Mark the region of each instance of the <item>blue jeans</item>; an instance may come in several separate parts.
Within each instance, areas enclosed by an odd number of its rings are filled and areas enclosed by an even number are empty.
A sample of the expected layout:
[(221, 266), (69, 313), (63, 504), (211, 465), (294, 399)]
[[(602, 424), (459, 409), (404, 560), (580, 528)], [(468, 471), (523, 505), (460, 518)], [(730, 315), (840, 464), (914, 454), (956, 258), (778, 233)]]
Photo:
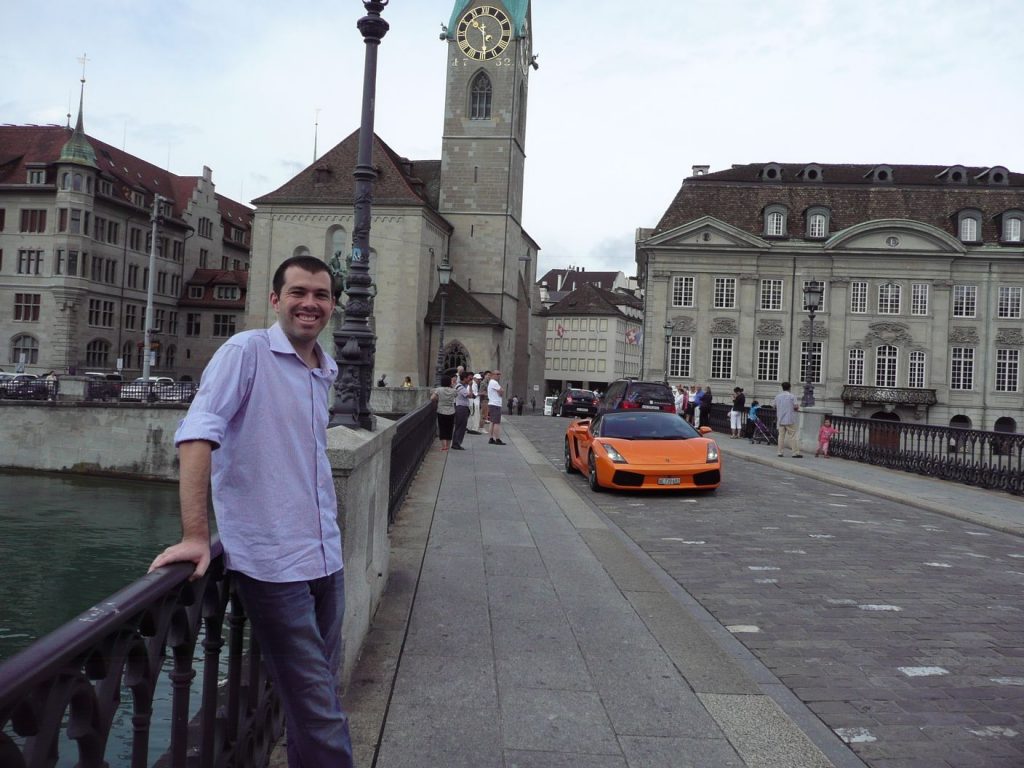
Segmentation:
[(348, 719), (342, 709), (338, 688), (338, 672), (342, 658), (342, 624), (345, 604), (343, 570), (309, 582), (261, 582), (238, 572), (232, 573), (241, 600), (262, 653), (262, 657), (283, 706), (286, 721), (288, 768), (352, 768), (354, 764)]

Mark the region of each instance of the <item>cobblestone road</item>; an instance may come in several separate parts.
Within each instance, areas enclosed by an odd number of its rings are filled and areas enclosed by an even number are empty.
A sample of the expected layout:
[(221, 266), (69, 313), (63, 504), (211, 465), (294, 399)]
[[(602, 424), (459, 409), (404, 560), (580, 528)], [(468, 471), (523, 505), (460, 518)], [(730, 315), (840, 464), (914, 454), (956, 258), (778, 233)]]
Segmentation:
[[(1024, 539), (733, 457), (727, 457), (723, 485), (715, 494), (693, 496), (590, 493), (582, 476), (570, 478), (572, 486), (601, 510), (765, 664), (798, 697), (874, 768), (1024, 768)], [(515, 424), (554, 465), (561, 467), (565, 419), (536, 417), (517, 418)], [(886, 473), (895, 484), (899, 473)]]

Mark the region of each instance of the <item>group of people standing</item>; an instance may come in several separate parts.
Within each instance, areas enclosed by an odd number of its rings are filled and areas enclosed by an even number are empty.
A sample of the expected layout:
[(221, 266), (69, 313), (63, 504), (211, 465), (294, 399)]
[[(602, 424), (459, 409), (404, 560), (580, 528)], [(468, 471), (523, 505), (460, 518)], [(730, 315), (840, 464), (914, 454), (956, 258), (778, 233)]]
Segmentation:
[(432, 391), (431, 399), (437, 403), (437, 419), (441, 450), (465, 450), (462, 444), (466, 434), (482, 434), (485, 428), (489, 436), (488, 443), (494, 445), (506, 445), (501, 439), (501, 421), (504, 392), (501, 382), (501, 370), (473, 373), (460, 366), (452, 373), (444, 374), (442, 383)]
[(710, 407), (713, 401), (713, 396), (710, 386), (706, 386), (702, 389), (695, 384), (688, 388), (680, 383), (676, 388), (674, 395), (676, 412), (689, 423), (696, 428), (709, 425)]

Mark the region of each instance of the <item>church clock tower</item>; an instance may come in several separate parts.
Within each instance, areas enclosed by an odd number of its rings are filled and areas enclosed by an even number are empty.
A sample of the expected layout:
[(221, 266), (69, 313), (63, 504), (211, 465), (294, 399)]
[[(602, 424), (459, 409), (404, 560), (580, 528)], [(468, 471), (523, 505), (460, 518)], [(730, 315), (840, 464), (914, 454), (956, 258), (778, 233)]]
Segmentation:
[(456, 0), (448, 26), (442, 37), (448, 45), (446, 89), (438, 211), (453, 225), (449, 253), (457, 283), (504, 324), (480, 342), (471, 362), (476, 367), (502, 367), (505, 373), (507, 396), (515, 392), (523, 397), (527, 371), (523, 370), (514, 377), (507, 375), (522, 355), (528, 328), (521, 328), (536, 266), (536, 246), (523, 231), (522, 215), (529, 72), (536, 67), (532, 53), (529, 0)]

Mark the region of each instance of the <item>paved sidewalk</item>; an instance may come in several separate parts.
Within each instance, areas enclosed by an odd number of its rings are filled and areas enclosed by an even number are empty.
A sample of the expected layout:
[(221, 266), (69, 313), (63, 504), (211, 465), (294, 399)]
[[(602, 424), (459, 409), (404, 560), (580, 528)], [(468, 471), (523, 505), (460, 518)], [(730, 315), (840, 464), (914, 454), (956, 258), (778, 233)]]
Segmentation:
[[(430, 452), (392, 531), (392, 558), (389, 586), (346, 697), (359, 768), (453, 767), (480, 768), (755, 768), (863, 768), (864, 764), (739, 642), (568, 485), (560, 472), (524, 439), (509, 420), (504, 447), (487, 445), (483, 435), (466, 442), (468, 452)], [(875, 492), (895, 485), (891, 472), (871, 468), (875, 474), (855, 477)], [(762, 456), (766, 448), (722, 438), (726, 451)], [(839, 459), (817, 461), (835, 473)], [(800, 460), (778, 459), (767, 457), (792, 469)], [(822, 477), (827, 468), (815, 466), (801, 468)]]
[(767, 465), (777, 466), (791, 472), (827, 481), (853, 490), (857, 490), (1005, 532), (1024, 536), (1024, 498), (1000, 491), (991, 491), (949, 481), (935, 479), (907, 472), (892, 470), (864, 463), (834, 458), (815, 458), (813, 453), (805, 453), (802, 459), (778, 458), (776, 446), (750, 443), (747, 439), (730, 439), (728, 435), (716, 433), (715, 438), (725, 456), (732, 454)]

